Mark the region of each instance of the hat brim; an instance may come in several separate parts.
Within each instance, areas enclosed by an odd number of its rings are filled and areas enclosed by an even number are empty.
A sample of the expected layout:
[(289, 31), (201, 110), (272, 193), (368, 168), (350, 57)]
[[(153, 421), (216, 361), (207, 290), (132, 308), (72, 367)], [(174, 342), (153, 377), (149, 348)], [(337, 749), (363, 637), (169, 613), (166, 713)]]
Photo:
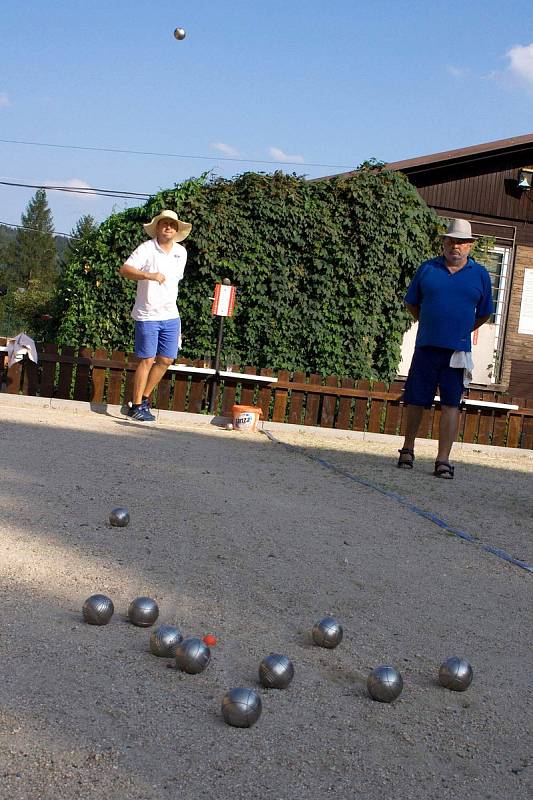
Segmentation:
[(148, 235), (152, 238), (155, 238), (157, 234), (157, 226), (159, 221), (163, 219), (169, 219), (178, 224), (178, 230), (173, 238), (175, 242), (181, 242), (189, 235), (192, 229), (192, 225), (173, 217), (171, 217), (163, 213), (158, 215), (152, 219), (150, 223), (143, 224), (143, 228)]
[(448, 233), (440, 233), (439, 236), (443, 238), (449, 238), (472, 242), (476, 241), (474, 237), (470, 235)]

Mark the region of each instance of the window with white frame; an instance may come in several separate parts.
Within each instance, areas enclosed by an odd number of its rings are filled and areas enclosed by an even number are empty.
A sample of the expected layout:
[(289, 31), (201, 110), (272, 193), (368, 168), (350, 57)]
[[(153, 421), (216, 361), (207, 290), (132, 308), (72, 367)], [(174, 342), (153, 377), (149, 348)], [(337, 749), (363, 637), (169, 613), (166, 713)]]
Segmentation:
[(495, 310), (489, 322), (495, 325), (495, 340), (494, 342), (495, 352), (499, 352), (499, 346), (503, 332), (501, 327), (502, 323), (506, 293), (506, 289), (508, 270), (510, 262), (511, 248), (502, 246), (496, 246), (489, 251), (485, 265), (490, 275), (492, 287), (492, 294)]

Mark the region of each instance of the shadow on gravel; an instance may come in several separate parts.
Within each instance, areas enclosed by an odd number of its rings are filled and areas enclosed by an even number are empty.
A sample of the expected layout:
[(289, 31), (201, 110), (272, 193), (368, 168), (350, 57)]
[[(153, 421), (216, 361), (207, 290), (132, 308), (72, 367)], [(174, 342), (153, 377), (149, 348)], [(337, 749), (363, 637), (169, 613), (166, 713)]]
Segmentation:
[[(437, 528), (380, 493), (324, 469), (316, 461), (257, 436), (247, 438), (237, 432), (137, 427), (102, 415), (103, 430), (66, 426), (2, 422), (0, 498), (0, 766), (10, 796), (50, 798), (104, 796), (111, 799), (281, 797), (412, 797), (528, 797), (528, 728), (532, 699), (524, 691), (530, 666), (531, 577), (468, 544), (443, 535)], [(309, 447), (306, 451), (400, 494), (525, 557), (529, 541), (524, 520), (530, 475), (498, 465), (463, 464), (455, 481), (443, 485), (427, 474), (430, 458), (408, 476), (395, 469), (395, 448), (389, 455)], [(141, 593), (155, 596), (161, 608), (160, 621), (177, 623), (186, 635), (216, 634), (218, 640), (208, 670), (197, 676), (184, 675), (148, 653), (149, 631), (123, 622), (129, 600)], [(220, 703), (225, 690), (236, 685), (253, 685), (261, 694), (264, 713), (254, 729), (232, 729), (221, 722)], [(397, 664), (404, 678), (404, 693), (393, 706), (371, 702), (364, 687), (369, 670), (381, 663)], [(259, 689), (256, 669), (267, 652), (287, 653), (295, 663), (295, 678), (287, 692)], [(444, 691), (435, 681), (439, 662), (452, 654), (462, 654), (474, 664), (475, 682), (465, 696)], [(346, 630), (341, 646), (331, 652), (312, 645), (308, 635), (313, 623), (328, 613), (340, 617)], [(80, 612), (85, 597), (101, 590), (115, 601), (115, 618), (103, 628), (84, 625)], [(132, 518), (128, 529), (112, 528), (107, 521), (111, 508), (127, 505)]]

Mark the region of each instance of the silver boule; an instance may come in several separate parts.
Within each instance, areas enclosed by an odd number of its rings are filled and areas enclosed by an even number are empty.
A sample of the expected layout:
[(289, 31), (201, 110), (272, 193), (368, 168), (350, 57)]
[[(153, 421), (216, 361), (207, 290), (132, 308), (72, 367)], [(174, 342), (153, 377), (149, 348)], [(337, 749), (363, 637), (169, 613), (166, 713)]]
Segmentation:
[(186, 33), (185, 29), (178, 27), (174, 30), (174, 37), (178, 40), (182, 40), (186, 37)]
[(253, 726), (260, 716), (262, 708), (262, 703), (260, 697), (254, 690), (246, 688), (238, 687), (230, 690), (224, 695), (221, 708), (223, 717), (226, 723), (235, 727), (239, 727), (244, 728)]
[(343, 627), (337, 620), (331, 617), (326, 617), (314, 625), (312, 631), (312, 637), (315, 644), (322, 647), (332, 649), (336, 647), (342, 641), (343, 635)]
[(451, 657), (446, 660), (440, 665), (438, 678), (439, 682), (442, 686), (451, 690), (461, 692), (467, 690), (471, 683), (473, 678), (473, 671), (471, 665), (467, 660), (457, 657)]
[(396, 699), (401, 694), (403, 687), (403, 680), (401, 674), (392, 666), (383, 665), (376, 668), (371, 672), (367, 680), (367, 686), (369, 693), (373, 699), (380, 702), (389, 703)]
[(276, 688), (281, 689), (286, 688), (291, 682), (294, 676), (294, 668), (292, 663), (287, 656), (275, 653), (271, 653), (262, 660), (259, 666), (259, 678), (262, 685), (267, 688)]
[(130, 520), (130, 516), (127, 508), (119, 507), (112, 510), (109, 517), (109, 521), (112, 526), (117, 527), (125, 527), (129, 524)]
[(97, 625), (106, 625), (110, 620), (114, 612), (114, 605), (111, 599), (105, 595), (101, 594), (95, 594), (86, 599), (82, 609), (83, 618), (88, 624)]
[(142, 596), (133, 600), (130, 604), (128, 610), (128, 617), (131, 623), (140, 627), (148, 627), (155, 623), (159, 614), (159, 608), (157, 602), (149, 597)]
[(175, 648), (175, 653), (176, 667), (181, 670), (189, 674), (197, 674), (201, 672), (208, 666), (211, 656), (210, 648), (200, 639), (195, 637), (189, 637), (181, 641)]
[(171, 658), (175, 656), (175, 650), (177, 645), (183, 640), (183, 636), (179, 629), (174, 626), (166, 624), (161, 624), (150, 634), (150, 650), (153, 655), (160, 657), (164, 657)]

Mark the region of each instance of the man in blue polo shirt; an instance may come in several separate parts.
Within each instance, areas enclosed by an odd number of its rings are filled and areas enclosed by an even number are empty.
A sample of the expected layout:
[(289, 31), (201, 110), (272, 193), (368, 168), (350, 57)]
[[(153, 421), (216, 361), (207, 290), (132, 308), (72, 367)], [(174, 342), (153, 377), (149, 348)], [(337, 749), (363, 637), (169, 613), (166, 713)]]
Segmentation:
[(433, 475), (440, 478), (453, 479), (454, 468), (449, 462), (449, 456), (458, 431), (459, 409), (463, 392), (464, 368), (471, 364), (471, 332), (487, 322), (494, 311), (490, 278), (487, 269), (468, 256), (474, 241), (469, 221), (460, 219), (452, 219), (443, 238), (443, 255), (425, 262), (419, 267), (406, 293), (405, 302), (407, 309), (419, 324), (414, 353), (405, 387), (404, 400), (407, 415), (404, 444), (399, 453), (398, 467), (412, 469), (414, 462), (414, 445), (424, 408), (430, 409), (438, 386), (441, 404), (438, 451)]

